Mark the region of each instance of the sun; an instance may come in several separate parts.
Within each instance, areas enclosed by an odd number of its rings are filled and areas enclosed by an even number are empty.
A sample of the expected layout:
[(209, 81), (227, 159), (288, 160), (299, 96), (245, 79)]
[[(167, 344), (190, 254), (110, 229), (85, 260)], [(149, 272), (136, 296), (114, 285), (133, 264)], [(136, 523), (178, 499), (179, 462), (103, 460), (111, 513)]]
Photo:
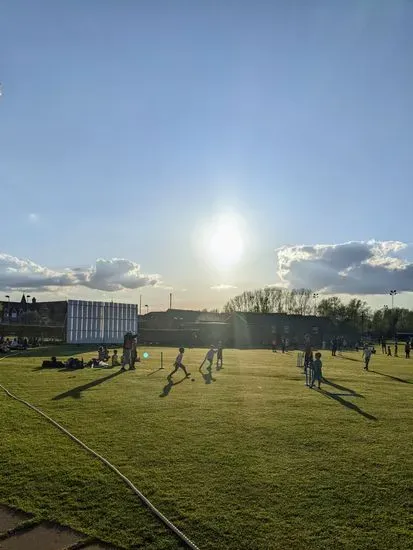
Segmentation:
[(236, 218), (232, 216), (223, 216), (212, 224), (210, 228), (209, 238), (207, 240), (207, 252), (210, 262), (216, 269), (223, 270), (229, 269), (237, 264), (241, 260), (244, 250), (244, 242), (239, 224)]

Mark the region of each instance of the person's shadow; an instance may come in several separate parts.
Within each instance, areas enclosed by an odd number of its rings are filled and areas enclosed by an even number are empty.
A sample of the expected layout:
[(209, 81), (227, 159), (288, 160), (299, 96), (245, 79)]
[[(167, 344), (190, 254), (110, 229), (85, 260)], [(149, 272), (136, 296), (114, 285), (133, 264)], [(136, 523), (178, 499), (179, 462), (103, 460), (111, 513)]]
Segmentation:
[[(344, 400), (339, 394), (335, 394), (327, 391), (323, 389), (319, 389), (319, 393), (327, 397), (336, 401), (345, 407), (356, 412), (362, 416), (370, 420), (377, 421), (377, 417), (365, 412), (356, 405), (351, 402)], [(353, 393), (351, 397), (355, 396)]]
[(343, 354), (341, 354), (337, 357), (341, 357), (343, 359), (356, 362), (360, 362), (362, 363), (364, 362), (363, 359), (358, 358), (354, 357), (347, 356)]
[[(360, 397), (364, 398), (364, 396), (351, 389), (336, 383), (323, 377), (322, 381), (326, 384), (339, 390), (346, 393), (342, 395), (347, 395), (353, 397)], [(338, 394), (333, 394), (336, 395)]]
[(399, 382), (408, 384), (412, 384), (412, 382), (408, 380), (403, 379), (393, 376), (380, 372), (373, 370), (369, 369), (369, 373), (370, 372), (386, 377)]
[(174, 386), (180, 384), (185, 381), (187, 377), (184, 378), (179, 380), (175, 382), (170, 378), (167, 379), (167, 383), (164, 387), (159, 397), (167, 397)]
[(77, 399), (82, 398), (82, 392), (101, 384), (111, 379), (120, 375), (125, 371), (120, 370), (116, 372), (104, 377), (100, 378), (81, 386), (76, 387), (68, 391), (58, 395), (51, 400), (59, 400), (63, 399), (67, 397), (71, 397)]
[(216, 379), (212, 377), (212, 369), (211, 367), (207, 367), (207, 371), (206, 374), (202, 369), (202, 365), (200, 368), (199, 366), (199, 371), (203, 378), (205, 383), (207, 384), (211, 384), (214, 381), (216, 381)]

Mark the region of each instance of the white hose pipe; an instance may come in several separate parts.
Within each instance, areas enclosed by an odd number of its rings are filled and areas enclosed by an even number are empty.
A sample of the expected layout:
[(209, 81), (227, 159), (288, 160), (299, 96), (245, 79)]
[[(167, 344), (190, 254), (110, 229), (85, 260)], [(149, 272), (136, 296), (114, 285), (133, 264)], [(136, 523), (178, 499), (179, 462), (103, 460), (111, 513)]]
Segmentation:
[[(11, 398), (23, 404), (42, 416), (78, 444), (91, 454), (100, 460), (120, 477), (141, 500), (155, 515), (189, 547), (193, 550), (199, 550), (199, 548), (183, 533), (165, 516), (137, 489), (129, 479), (125, 476), (112, 464), (108, 460), (88, 446), (53, 419), (38, 408), (28, 402), (13, 394), (0, 383), (0, 388)], [(16, 352), (0, 358), (0, 361), (18, 353)]]

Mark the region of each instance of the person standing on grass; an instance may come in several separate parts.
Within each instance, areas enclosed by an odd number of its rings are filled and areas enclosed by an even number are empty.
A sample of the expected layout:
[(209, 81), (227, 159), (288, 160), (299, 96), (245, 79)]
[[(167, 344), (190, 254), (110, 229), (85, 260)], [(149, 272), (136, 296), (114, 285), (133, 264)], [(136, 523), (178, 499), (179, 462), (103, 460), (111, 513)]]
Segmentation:
[(321, 354), (322, 353), (318, 352), (315, 355), (315, 359), (312, 363), (311, 369), (312, 369), (311, 383), (310, 388), (313, 388), (314, 385), (317, 380), (318, 389), (322, 388), (321, 387), (322, 373), (322, 367)]
[(395, 345), (395, 357), (398, 357), (398, 343), (396, 340)]
[(386, 354), (387, 347), (386, 346), (386, 342), (384, 338), (383, 337), (381, 341), (382, 353), (385, 354)]
[(213, 361), (214, 360), (215, 350), (213, 345), (211, 345), (201, 365), (200, 366), (201, 369), (205, 363), (205, 362), (209, 361), (209, 365), (206, 369), (211, 370)]
[(306, 385), (311, 385), (312, 377), (312, 371), (314, 359), (312, 350), (311, 345), (307, 344), (305, 349), (304, 360), (304, 371), (306, 379)]
[(223, 349), (222, 342), (219, 342), (218, 344), (217, 355), (217, 359), (216, 366), (217, 370), (219, 370), (223, 368)]
[(387, 349), (387, 356), (392, 356), (390, 344), (389, 346), (388, 344)]
[(121, 370), (124, 371), (126, 370), (124, 366), (129, 365), (129, 368), (132, 368), (132, 357), (133, 337), (133, 333), (129, 332), (125, 334), (124, 339), (123, 351), (122, 362), (122, 366)]
[(368, 368), (372, 353), (372, 352), (371, 348), (367, 345), (366, 345), (363, 351), (364, 362), (365, 364), (364, 370), (368, 371), (369, 370)]
[(186, 369), (182, 362), (185, 350), (182, 346), (180, 349), (179, 347), (179, 353), (174, 363), (174, 369), (167, 377), (168, 380), (170, 380), (173, 374), (174, 374), (181, 368), (184, 372), (187, 378), (191, 375), (190, 374)]
[(131, 357), (130, 370), (136, 370), (135, 365), (136, 362), (138, 358), (137, 349), (137, 345), (136, 338), (133, 338), (132, 341), (131, 353)]
[(276, 339), (272, 340), (272, 352), (275, 353), (276, 353), (276, 340), (274, 340)]
[(405, 346), (405, 353), (406, 359), (410, 358), (410, 348), (411, 350), (410, 342), (411, 341), (407, 340)]
[(335, 337), (332, 341), (332, 356), (336, 356), (336, 354), (338, 346), (337, 340)]

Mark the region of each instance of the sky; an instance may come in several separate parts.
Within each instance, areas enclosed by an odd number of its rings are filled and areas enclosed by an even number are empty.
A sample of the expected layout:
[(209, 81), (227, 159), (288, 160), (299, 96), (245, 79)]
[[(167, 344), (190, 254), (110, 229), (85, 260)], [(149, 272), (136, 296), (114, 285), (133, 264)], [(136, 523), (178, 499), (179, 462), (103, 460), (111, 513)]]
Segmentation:
[(398, 304), (413, 307), (412, 185), (413, 167), (413, 6), (412, 0), (297, 1), (189, 0), (70, 0), (3, 0), (0, 16), (0, 189), (2, 200), (0, 255), (0, 294), (18, 298), (23, 291), (41, 299), (78, 298), (138, 302), (141, 297), (150, 310), (166, 309), (172, 292), (174, 308), (220, 308), (232, 295), (267, 285), (310, 288), (318, 292), (361, 296), (376, 308), (389, 302), (389, 289), (399, 290)]

